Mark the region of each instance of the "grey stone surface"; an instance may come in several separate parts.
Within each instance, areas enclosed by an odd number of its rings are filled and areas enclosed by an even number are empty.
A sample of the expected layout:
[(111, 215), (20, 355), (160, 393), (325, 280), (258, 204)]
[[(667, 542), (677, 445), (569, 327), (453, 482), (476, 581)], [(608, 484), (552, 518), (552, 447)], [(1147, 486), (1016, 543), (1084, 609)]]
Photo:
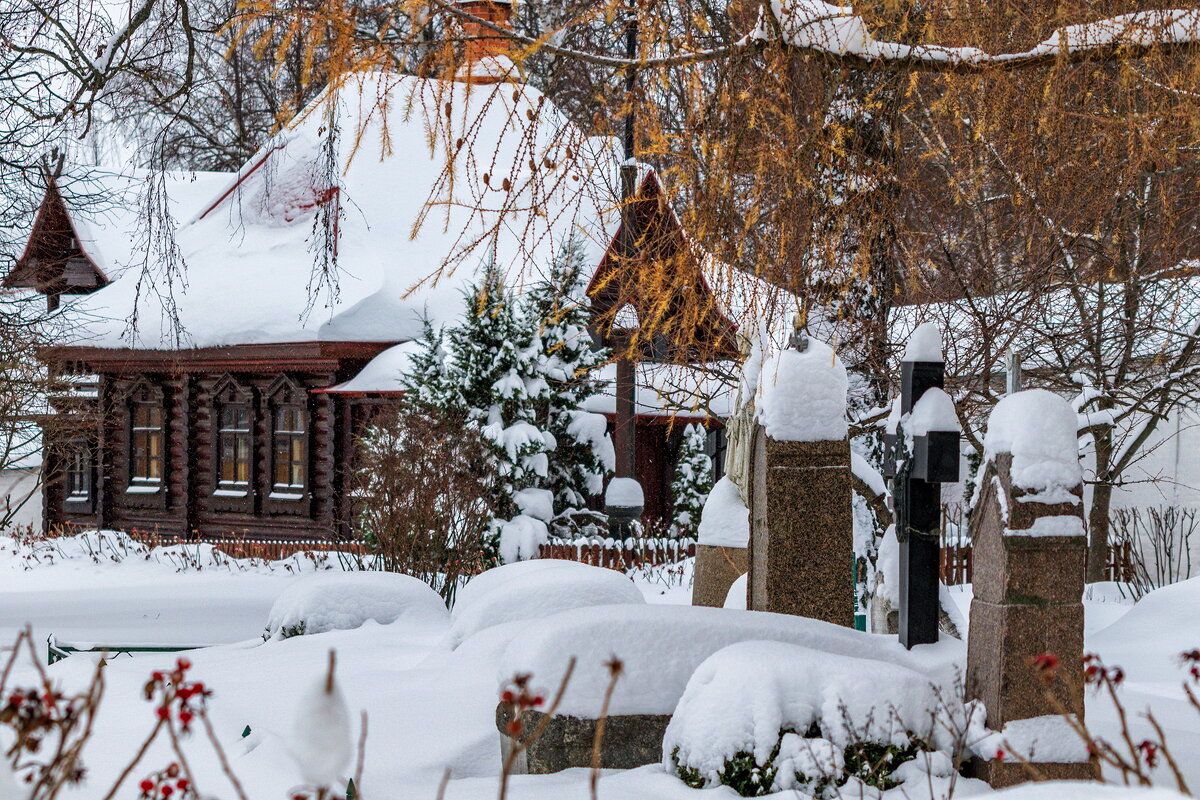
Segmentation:
[(755, 433), (751, 487), (750, 573), (747, 608), (808, 617), (853, 627), (853, 527), (849, 445), (847, 441), (781, 442), (770, 439), (760, 427)]
[[(514, 764), (514, 774), (546, 774), (576, 767), (590, 767), (598, 720), (554, 714), (540, 736), (530, 742), (522, 755)], [(619, 715), (607, 717), (605, 735), (602, 743), (600, 764), (602, 768), (628, 769), (662, 761), (662, 743), (671, 715)], [(499, 704), (496, 713), (497, 728), (501, 735), (502, 756), (507, 758), (512, 746), (512, 738), (506, 732), (510, 711), (504, 704)], [(534, 710), (523, 713), (524, 732), (521, 741), (528, 739), (547, 716)]]
[[(1026, 531), (1042, 516), (1076, 516), (1082, 520), (1082, 503), (1045, 504), (1020, 500), (1022, 493), (1011, 484), (1011, 455), (1001, 454), (986, 467), (980, 483), (980, 496), (971, 520), (974, 596), (970, 613), (967, 676), (968, 696), (982, 700), (987, 709), (987, 727), (998, 731), (1011, 721), (1069, 711), (1082, 719), (1084, 711), (1081, 665), (1083, 653), (1083, 594), (1087, 542), (1084, 536), (1033, 536), (1007, 535), (1005, 530)], [(1006, 761), (975, 762), (973, 772), (996, 788), (1032, 780), (1099, 778), (1098, 766), (1094, 762), (1021, 764), (1019, 758)], [(1031, 666), (1033, 658), (1048, 652), (1060, 659), (1056, 680), (1047, 680)], [(1082, 487), (1074, 487), (1072, 493), (1081, 497)]]
[(749, 569), (747, 548), (704, 545), (698, 545), (693, 580), (692, 605), (699, 606), (722, 607), (732, 584)]

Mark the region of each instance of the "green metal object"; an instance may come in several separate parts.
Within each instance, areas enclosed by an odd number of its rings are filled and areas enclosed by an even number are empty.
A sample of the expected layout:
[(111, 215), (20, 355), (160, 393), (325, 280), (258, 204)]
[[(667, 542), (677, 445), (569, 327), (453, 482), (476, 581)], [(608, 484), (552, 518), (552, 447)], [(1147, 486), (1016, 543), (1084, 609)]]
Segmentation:
[(58, 641), (52, 633), (48, 638), (47, 650), (48, 664), (52, 665), (76, 653), (104, 653), (106, 658), (110, 658), (123, 654), (131, 656), (136, 653), (172, 653), (203, 648), (208, 645), (166, 645), (160, 646), (142, 645), (106, 644), (90, 644), (86, 646), (80, 646)]

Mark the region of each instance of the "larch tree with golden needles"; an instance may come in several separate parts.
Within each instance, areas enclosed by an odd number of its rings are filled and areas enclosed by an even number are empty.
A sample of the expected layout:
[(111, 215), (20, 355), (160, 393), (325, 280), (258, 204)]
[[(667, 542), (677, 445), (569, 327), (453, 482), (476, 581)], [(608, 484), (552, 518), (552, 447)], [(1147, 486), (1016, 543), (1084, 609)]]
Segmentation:
[[(693, 291), (699, 263), (729, 275), (749, 274), (788, 291), (793, 301), (752, 306), (758, 316), (794, 315), (815, 334), (834, 343), (854, 376), (851, 413), (862, 453), (877, 458), (872, 442), (891, 390), (896, 354), (912, 322), (937, 317), (948, 327), (949, 373), (967, 419), (969, 444), (980, 447), (979, 422), (997, 395), (993, 377), (1006, 349), (1025, 350), (1030, 383), (1072, 393), (1081, 414), (1080, 442), (1091, 458), (1091, 578), (1103, 571), (1109, 502), (1145, 452), (1161, 441), (1171, 416), (1195, 394), (1194, 229), (1200, 11), (1156, 9), (1146, 0), (1067, 0), (1055, 4), (1008, 0), (867, 0), (848, 9), (814, 0), (521, 3), (511, 30), (451, 0), (292, 2), (242, 0), (221, 33), (278, 63), (291, 59), (297, 84), (337, 87), (364, 70), (454, 78), (480, 42), (504, 40), (519, 69), (587, 135), (618, 134), (628, 113), (635, 113), (637, 159), (652, 166), (687, 239), (683, 246), (639, 249), (671, 256), (627, 263), (644, 313), (633, 343), (652, 347), (665, 337), (682, 358), (728, 360), (703, 293)], [(596, 151), (564, 142), (562, 159), (513, 176), (483, 174), (517, 211), (587, 168)], [(490, 238), (475, 231), (446, 260), (449, 268), (486, 252)], [(621, 34), (635, 20), (640, 44), (636, 57), (625, 57)], [(145, 0), (145, 7), (163, 19), (182, 0)], [(105, 71), (85, 68), (78, 80), (85, 97)], [(441, 186), (430, 194), (431, 212), (416, 224), (436, 225)], [(858, 488), (879, 516), (888, 512), (863, 482)], [(393, 101), (387, 113), (408, 114), (412, 108)], [(765, 321), (741, 319), (743, 334)], [(659, 232), (638, 230), (643, 245)]]

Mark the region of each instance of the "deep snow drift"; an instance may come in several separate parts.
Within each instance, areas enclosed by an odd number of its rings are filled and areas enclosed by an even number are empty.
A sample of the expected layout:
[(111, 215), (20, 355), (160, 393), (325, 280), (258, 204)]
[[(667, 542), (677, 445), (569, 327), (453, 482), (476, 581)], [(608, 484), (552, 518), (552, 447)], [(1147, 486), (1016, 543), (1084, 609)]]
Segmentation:
[[(319, 565), (235, 562), (203, 569), (184, 568), (168, 554), (135, 549), (124, 560), (92, 559), (81, 540), (59, 540), (53, 565), (46, 554), (27, 571), (29, 550), (0, 539), (0, 627), (9, 634), (31, 619), (39, 634), (92, 631), (95, 642), (112, 635), (126, 640), (187, 642), (198, 630), (220, 645), (190, 652), (193, 676), (213, 689), (209, 716), (250, 798), (288, 798), (306, 778), (295, 756), (293, 724), (304, 693), (326, 674), (329, 650), (337, 650), (337, 674), (355, 738), (360, 712), (368, 712), (363, 789), (365, 796), (434, 798), (445, 768), (452, 770), (445, 796), (451, 800), (495, 798), (500, 757), (495, 711), (500, 685), (521, 667), (537, 667), (533, 680), (538, 686), (554, 686), (553, 666), (569, 652), (597, 670), (614, 654), (628, 662), (629, 698), (640, 694), (639, 666), (650, 652), (668, 652), (659, 686), (681, 697), (691, 672), (679, 663), (693, 659), (696, 666), (723, 644), (790, 631), (792, 646), (815, 648), (832, 660), (868, 658), (928, 677), (953, 664), (962, 645), (947, 641), (931, 650), (907, 654), (890, 637), (874, 637), (806, 620), (771, 621), (771, 615), (713, 609), (665, 608), (633, 603), (536, 614), (483, 628), (451, 650), (451, 620), (422, 625), (402, 617), (387, 625), (368, 620), (360, 627), (263, 643), (261, 635), (274, 599)], [(1178, 653), (1200, 643), (1200, 579), (1156, 591), (1134, 607), (1112, 602), (1084, 601), (1089, 620), (1088, 648), (1127, 670), (1123, 694), (1139, 741), (1151, 734), (1139, 712), (1153, 708), (1193, 785), (1200, 785), (1200, 762), (1187, 756), (1200, 751), (1200, 721), (1183, 700)], [(100, 798), (154, 723), (154, 709), (140, 694), (149, 672), (174, 664), (174, 653), (113, 658), (106, 671), (106, 696), (85, 759), (89, 779), (69, 797)], [(727, 788), (700, 794), (656, 764), (630, 771), (606, 773), (599, 783), (602, 800), (733, 798)], [(519, 800), (588, 799), (588, 772), (579, 770), (555, 775), (513, 777), (508, 795)], [(1058, 785), (1022, 788), (1004, 793), (1005, 800), (1104, 800), (1127, 797), (1166, 800), (1175, 793)], [(183, 742), (205, 796), (236, 797), (203, 735)], [(93, 657), (78, 654), (49, 668), (52, 677), (68, 691), (80, 688), (92, 676)], [(1088, 723), (1110, 741), (1119, 736), (1112, 707), (1103, 696), (1088, 696)], [(884, 794), (890, 800), (945, 796), (951, 779), (932, 775), (921, 780), (922, 791), (901, 787)], [(169, 747), (155, 744), (118, 797), (136, 795), (136, 778), (171, 761)], [(460, 597), (477, 604), (512, 581), (502, 572), (461, 590)], [(644, 573), (635, 587), (650, 601), (687, 599)], [(592, 569), (575, 564), (528, 563), (509, 572), (586, 574)], [(968, 797), (986, 791), (979, 783), (959, 778), (955, 796)], [(23, 661), (12, 680), (28, 685), (33, 673)], [(580, 671), (582, 695), (591, 695), (594, 682)], [(766, 621), (745, 627), (732, 621), (757, 617)], [(1158, 773), (1159, 785), (1172, 786), (1168, 773)], [(802, 760), (806, 751), (798, 743), (791, 757)], [(765, 685), (746, 688), (769, 695), (773, 690)], [(524, 641), (532, 646), (518, 653), (513, 644)]]

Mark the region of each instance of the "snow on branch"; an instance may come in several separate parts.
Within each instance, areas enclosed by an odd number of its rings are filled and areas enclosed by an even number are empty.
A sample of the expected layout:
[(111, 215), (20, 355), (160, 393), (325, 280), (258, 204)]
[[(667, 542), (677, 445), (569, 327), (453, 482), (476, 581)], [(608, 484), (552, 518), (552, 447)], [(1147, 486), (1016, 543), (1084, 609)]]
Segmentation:
[(991, 54), (977, 48), (925, 44), (911, 45), (874, 39), (864, 19), (849, 6), (838, 6), (818, 0), (771, 0), (771, 9), (778, 26), (767, 24), (761, 16), (751, 31), (731, 45), (653, 58), (629, 59), (559, 46), (555, 36), (526, 36), (478, 17), (449, 0), (430, 0), (432, 6), (454, 17), (472, 20), (479, 28), (524, 45), (528, 53), (537, 51), (620, 70), (668, 68), (723, 59), (778, 39), (792, 48), (834, 58), (850, 68), (889, 68), (936, 72), (974, 72), (986, 69), (1017, 69), (1047, 65), (1061, 59), (1072, 63), (1103, 59), (1118, 54), (1135, 57), (1152, 48), (1189, 49), (1200, 42), (1200, 9), (1177, 9), (1142, 11), (1056, 29), (1052, 35), (1026, 52)]
[[(851, 7), (837, 6), (818, 0), (772, 0), (772, 5), (784, 42), (794, 47), (835, 56), (854, 58), (872, 62), (903, 62), (912, 67), (940, 70), (1030, 66), (1050, 62), (1060, 57), (1081, 60), (1109, 55), (1121, 49), (1141, 50), (1157, 46), (1191, 46), (1200, 41), (1200, 11), (1189, 9), (1157, 10), (1126, 14), (1093, 22), (1062, 27), (1041, 43), (1023, 52), (992, 55), (973, 47), (952, 47), (929, 44), (911, 45), (875, 40), (863, 19)], [(757, 35), (765, 35), (765, 30), (759, 25)]]

